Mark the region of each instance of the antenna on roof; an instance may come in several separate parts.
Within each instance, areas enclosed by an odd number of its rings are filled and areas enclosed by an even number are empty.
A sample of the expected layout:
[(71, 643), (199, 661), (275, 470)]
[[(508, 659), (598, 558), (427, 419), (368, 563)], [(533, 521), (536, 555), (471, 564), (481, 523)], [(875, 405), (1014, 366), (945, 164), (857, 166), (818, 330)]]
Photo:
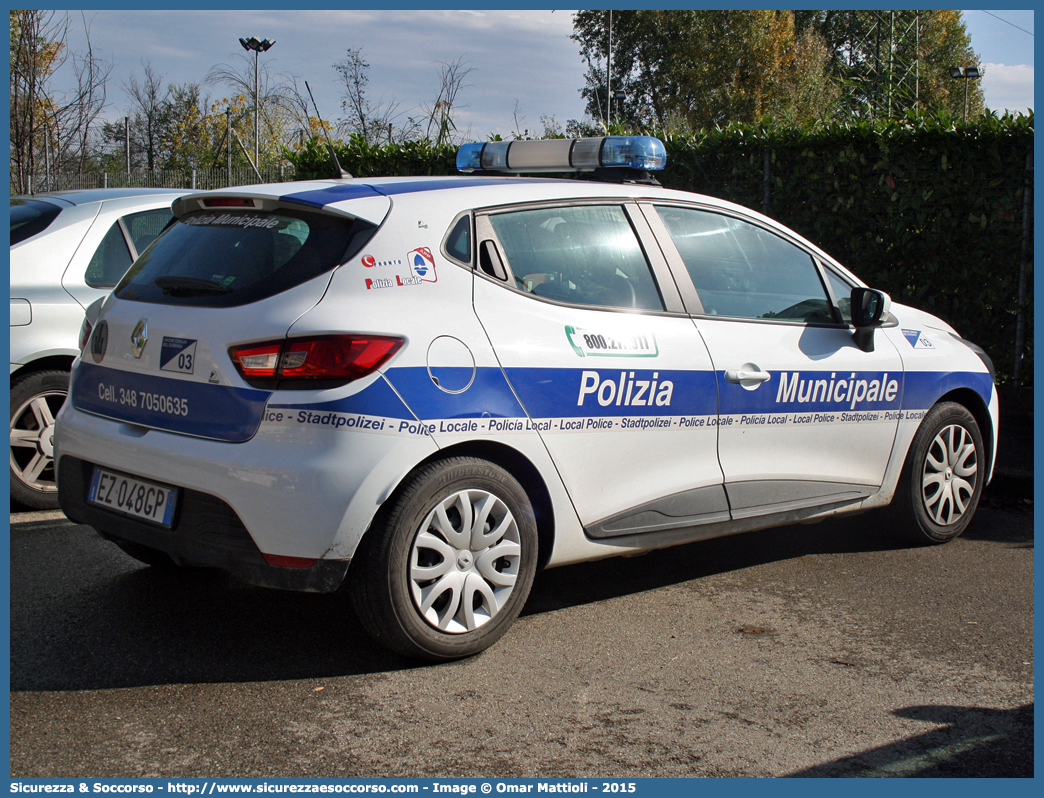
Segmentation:
[(315, 109), (317, 118), (326, 138), (335, 168), (338, 173), (338, 177), (343, 178), (352, 178), (352, 175), (343, 169), (340, 164), (333, 147), (328, 134), (326, 130), (326, 126), (320, 115), (309, 85), (305, 80), (305, 85), (313, 104), (313, 108)]

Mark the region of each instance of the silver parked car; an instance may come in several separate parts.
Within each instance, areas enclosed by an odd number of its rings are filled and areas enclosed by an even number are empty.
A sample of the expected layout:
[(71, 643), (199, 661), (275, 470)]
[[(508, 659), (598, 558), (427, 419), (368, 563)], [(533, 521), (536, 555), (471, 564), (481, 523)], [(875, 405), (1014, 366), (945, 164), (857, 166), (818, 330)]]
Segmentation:
[(57, 507), (52, 440), (54, 419), (68, 392), (70, 364), (78, 353), (78, 336), (87, 306), (110, 291), (137, 257), (172, 220), (171, 203), (183, 193), (175, 189), (85, 189), (10, 198), (11, 360), (10, 370), (11, 498), (25, 505), (41, 509)]

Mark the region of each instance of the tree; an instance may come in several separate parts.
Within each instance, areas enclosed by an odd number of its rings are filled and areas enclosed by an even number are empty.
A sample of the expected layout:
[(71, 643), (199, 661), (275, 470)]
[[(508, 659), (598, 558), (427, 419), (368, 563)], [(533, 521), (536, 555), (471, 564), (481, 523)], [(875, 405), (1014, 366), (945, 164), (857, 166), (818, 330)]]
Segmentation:
[(826, 42), (831, 56), (831, 70), (844, 85), (844, 106), (850, 115), (902, 117), (908, 110), (946, 111), (957, 118), (963, 116), (967, 82), (969, 117), (981, 114), (985, 107), (981, 86), (977, 81), (952, 80), (948, 67), (978, 65), (980, 60), (972, 48), (960, 11), (946, 10), (924, 11), (831, 11), (795, 11), (795, 23), (799, 31), (815, 30)]
[[(258, 105), (259, 129), (259, 151), (261, 163), (270, 162), (282, 158), (284, 150), (297, 144), (302, 133), (311, 129), (307, 98), (300, 90), (298, 78), (292, 75), (272, 72), (268, 61), (258, 61), (258, 86), (256, 98), (254, 77), (255, 61), (247, 53), (240, 53), (238, 62), (232, 64), (222, 63), (215, 66), (208, 72), (205, 82), (224, 86), (232, 90), (232, 96), (223, 108), (233, 108), (235, 116), (233, 124), (240, 138), (246, 143), (253, 140), (253, 121), (254, 105)], [(241, 121), (246, 118), (249, 123), (242, 129)]]
[(426, 138), (438, 146), (456, 139), (452, 134), (457, 131), (453, 118), (456, 111), (463, 107), (457, 104), (457, 96), (461, 89), (470, 87), (463, 82), (474, 70), (462, 56), (453, 62), (438, 62), (436, 68), (439, 78), (439, 87), (435, 100), (424, 109), (427, 120)]
[[(10, 43), (10, 156), (12, 183), (18, 191), (28, 191), (31, 176), (40, 172), (41, 160), (49, 171), (68, 169), (85, 170), (94, 154), (94, 127), (105, 104), (105, 90), (111, 66), (94, 56), (90, 43), (90, 28), (86, 18), (82, 16), (87, 42), (86, 51), (69, 52), (66, 42), (69, 20), (48, 10), (10, 11), (11, 38)], [(68, 62), (72, 71), (74, 88), (64, 93), (55, 92), (51, 85), (52, 78)]]
[(677, 128), (707, 127), (733, 121), (752, 122), (766, 115), (780, 116), (798, 123), (830, 115), (834, 97), (826, 72), (827, 53), (814, 35), (798, 37), (790, 11), (614, 11), (613, 29), (611, 91), (624, 93), (623, 101), (605, 96), (609, 48), (608, 12), (583, 10), (574, 16), (574, 35), (589, 68), (583, 95), (588, 98), (588, 111), (594, 118), (609, 119), (609, 101), (613, 110), (610, 121), (640, 127)]
[[(345, 59), (333, 65), (344, 84), (342, 99), (342, 111), (345, 115), (338, 125), (339, 130), (347, 136), (357, 136), (370, 146), (386, 141), (390, 143), (393, 139), (396, 120), (400, 118), (399, 103), (394, 100), (386, 101), (382, 99), (374, 103), (366, 95), (366, 88), (369, 82), (368, 71), (371, 65), (362, 58), (362, 48), (347, 48)], [(400, 139), (412, 137), (416, 132), (416, 124), (413, 119), (407, 118), (407, 125), (400, 132)]]
[(958, 117), (963, 113), (965, 82), (968, 90), (968, 115), (979, 114), (983, 107), (981, 87), (976, 81), (953, 81), (947, 67), (978, 65), (959, 11), (613, 11), (611, 91), (625, 94), (623, 101), (605, 96), (609, 49), (608, 11), (581, 11), (574, 16), (574, 35), (588, 64), (587, 85), (581, 90), (592, 118), (608, 120), (608, 101), (612, 101), (611, 121), (639, 128), (702, 128), (733, 122), (753, 123), (767, 116), (797, 125), (838, 115), (902, 118), (908, 110), (946, 111)]
[(144, 167), (150, 170), (155, 169), (160, 152), (162, 138), (167, 121), (167, 99), (169, 91), (162, 88), (162, 76), (156, 73), (149, 62), (143, 62), (144, 78), (140, 83), (134, 74), (124, 86), (124, 90), (132, 101), (131, 139), (132, 158), (136, 151), (143, 154), (145, 160)]

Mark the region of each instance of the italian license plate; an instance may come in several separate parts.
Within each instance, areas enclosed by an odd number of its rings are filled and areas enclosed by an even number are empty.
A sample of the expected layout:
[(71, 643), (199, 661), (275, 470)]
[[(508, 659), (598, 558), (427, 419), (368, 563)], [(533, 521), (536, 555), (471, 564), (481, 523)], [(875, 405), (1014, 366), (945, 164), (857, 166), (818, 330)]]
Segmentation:
[(124, 474), (112, 472), (95, 466), (89, 488), (87, 499), (88, 503), (106, 507), (121, 513), (170, 527), (177, 502), (177, 489)]

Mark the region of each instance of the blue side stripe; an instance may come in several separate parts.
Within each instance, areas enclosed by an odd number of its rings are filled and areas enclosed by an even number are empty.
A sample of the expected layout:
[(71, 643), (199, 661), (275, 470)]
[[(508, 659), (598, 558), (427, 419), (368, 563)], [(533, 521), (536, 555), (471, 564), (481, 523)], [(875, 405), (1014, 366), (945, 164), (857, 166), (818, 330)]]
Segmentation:
[[(721, 415), (791, 412), (827, 412), (843, 410), (928, 410), (940, 397), (957, 388), (970, 388), (980, 395), (987, 405), (991, 397), (992, 381), (988, 373), (964, 372), (856, 372), (853, 380), (851, 371), (803, 371), (771, 372), (772, 377), (755, 390), (748, 390), (737, 384), (726, 381), (723, 372), (718, 374), (721, 388)], [(878, 382), (878, 398), (874, 401), (851, 401), (855, 393), (849, 382)], [(789, 392), (796, 378), (799, 388), (792, 394), (798, 401), (776, 401), (782, 389)], [(884, 397), (885, 379), (890, 384), (895, 382), (896, 390), (891, 401)], [(824, 399), (824, 388), (831, 388), (835, 398), (843, 383), (842, 399)], [(824, 384), (816, 391), (816, 383)], [(783, 388), (784, 378), (788, 384)], [(807, 401), (799, 400), (804, 395)], [(808, 401), (814, 396), (817, 401)]]
[(269, 405), (271, 410), (307, 411), (321, 413), (329, 412), (348, 413), (414, 421), (414, 416), (383, 378), (374, 382), (363, 390), (353, 395), (330, 401), (314, 403), (286, 403)]
[[(853, 380), (851, 371), (797, 371), (777, 372), (773, 371), (769, 380), (750, 391), (737, 383), (726, 381), (724, 371), (718, 374), (721, 390), (721, 415), (734, 415), (791, 412), (816, 413), (846, 410), (898, 410), (903, 401), (904, 372), (856, 372)], [(853, 404), (854, 383), (864, 382), (861, 387), (863, 398)], [(888, 385), (893, 387), (890, 400), (886, 398)], [(876, 398), (872, 401), (867, 401), (868, 394)]]
[(958, 388), (969, 388), (977, 393), (988, 407), (992, 396), (993, 380), (987, 372), (911, 372), (906, 373), (906, 385), (903, 396), (903, 409), (928, 409), (945, 394)]
[[(509, 368), (505, 374), (497, 367), (477, 368), (473, 383), (463, 393), (448, 394), (433, 383), (426, 367), (391, 368), (385, 375), (394, 390), (380, 380), (358, 394), (335, 401), (316, 404), (272, 405), (273, 409), (305, 409), (324, 412), (331, 411), (412, 420), (415, 415), (423, 421), (475, 418), (520, 418), (527, 414), (535, 419), (622, 416), (706, 416), (769, 413), (927, 409), (941, 396), (956, 387), (970, 387), (988, 401), (991, 382), (988, 374), (956, 372), (856, 372), (856, 381), (878, 382), (878, 399), (853, 402), (848, 388), (851, 372), (785, 372), (790, 383), (796, 374), (799, 382), (793, 396), (805, 395), (806, 401), (777, 402), (783, 372), (772, 372), (772, 379), (752, 391), (724, 380), (724, 375), (708, 371), (645, 369)], [(442, 384), (466, 385), (471, 369), (440, 369)], [(842, 392), (843, 399), (823, 400), (823, 390), (812, 391), (817, 380), (834, 387), (833, 395)], [(646, 403), (655, 382), (655, 396), (666, 403)], [(885, 399), (885, 388), (894, 382), (892, 400)], [(718, 389), (722, 392), (719, 412)]]
[[(636, 368), (598, 369), (508, 368), (507, 377), (532, 418), (631, 416), (712, 415), (717, 414), (717, 393), (714, 372)], [(654, 389), (653, 400), (670, 401), (666, 404), (646, 403)]]
[(79, 410), (146, 427), (229, 442), (241, 442), (250, 439), (258, 428), (270, 391), (205, 384), (113, 369), (81, 361), (75, 370), (71, 390), (72, 403)]
[[(497, 418), (521, 418), (525, 414), (498, 367), (476, 368), (474, 381), (469, 388), (461, 393), (453, 394), (443, 391), (433, 383), (425, 367), (404, 367), (390, 369), (387, 373), (387, 378), (421, 420), (476, 418), (488, 417)], [(467, 378), (446, 379), (467, 372), (471, 369), (441, 369), (442, 381), (465, 385)]]

